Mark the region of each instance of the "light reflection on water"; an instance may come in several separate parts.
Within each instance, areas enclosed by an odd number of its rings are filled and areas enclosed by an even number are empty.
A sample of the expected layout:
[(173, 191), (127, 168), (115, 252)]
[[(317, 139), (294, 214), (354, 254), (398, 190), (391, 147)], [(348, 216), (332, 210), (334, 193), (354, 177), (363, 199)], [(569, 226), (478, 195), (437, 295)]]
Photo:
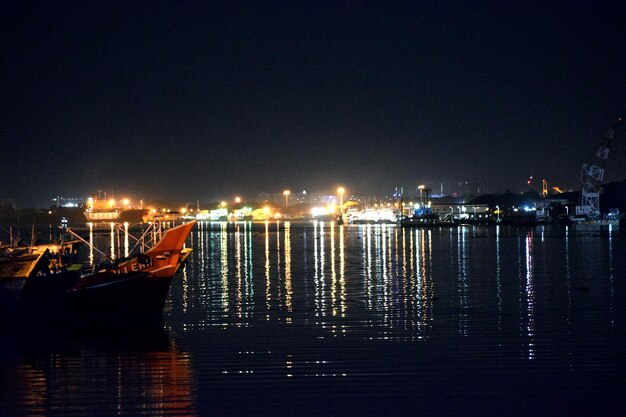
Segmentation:
[[(530, 359), (536, 356), (537, 280), (542, 277), (541, 286), (556, 290), (567, 297), (567, 322), (571, 322), (572, 302), (570, 244), (570, 231), (566, 229), (564, 235), (546, 237), (545, 230), (514, 230), (500, 228), (406, 229), (384, 225), (342, 226), (321, 222), (309, 225), (267, 222), (258, 226), (250, 223), (224, 224), (200, 224), (193, 237), (194, 254), (188, 269), (198, 281), (189, 280), (183, 289), (184, 299), (169, 301), (174, 321), (181, 320), (188, 329), (204, 325), (193, 314), (188, 317), (176, 313), (175, 306), (179, 300), (184, 306), (194, 304), (210, 325), (229, 326), (251, 326), (255, 320), (244, 320), (260, 314), (265, 320), (290, 323), (299, 320), (317, 325), (319, 329), (330, 329), (332, 337), (353, 332), (373, 338), (390, 338), (416, 340), (429, 337), (435, 322), (446, 321), (446, 329), (467, 337), (481, 325), (493, 320), (496, 330), (503, 331), (512, 308), (517, 310), (517, 327), (525, 342), (526, 357)], [(612, 247), (614, 239), (580, 237), (578, 241), (593, 239), (597, 250), (608, 251), (609, 267), (613, 268)], [(539, 259), (543, 270), (537, 271), (536, 252), (549, 251)], [(475, 309), (494, 311), (492, 315), (476, 317)], [(210, 285), (219, 270), (221, 286)], [(607, 284), (614, 285), (612, 270), (607, 270)], [(215, 299), (221, 299), (220, 312), (213, 307)], [(557, 255), (558, 242), (563, 242), (564, 251)], [(564, 279), (565, 288), (551, 288)], [(206, 297), (193, 304), (189, 299), (199, 296)], [(555, 275), (556, 279), (546, 282), (547, 275)], [(320, 337), (330, 336), (321, 332)]]
[[(400, 409), (409, 404), (433, 411), (460, 410), (468, 414), (533, 398), (512, 413), (524, 414), (532, 404), (553, 405), (553, 401), (568, 401), (572, 410), (588, 410), (580, 402), (593, 381), (594, 395), (623, 388), (625, 318), (625, 239), (564, 228), (523, 229), (467, 227), (444, 229), (408, 229), (385, 225), (344, 226), (325, 222), (306, 224), (270, 221), (263, 223), (199, 223), (188, 241), (194, 252), (174, 282), (164, 312), (165, 328), (170, 340), (164, 349), (100, 351), (80, 346), (78, 362), (69, 352), (14, 356), (13, 375), (31, 376), (32, 358), (40, 362), (53, 361), (55, 366), (38, 367), (38, 377), (24, 385), (17, 399), (18, 408), (60, 414), (69, 389), (80, 398), (77, 409), (90, 411), (87, 399), (106, 400), (123, 411), (136, 406), (156, 414), (170, 409), (185, 415), (213, 411), (219, 414), (271, 414), (269, 404), (293, 415), (299, 404), (317, 404), (324, 397), (326, 412), (337, 413), (354, 401)], [(97, 385), (82, 381), (83, 375), (104, 375)], [(42, 384), (61, 388), (37, 391)], [(31, 402), (32, 395), (41, 395), (42, 401)], [(143, 389), (146, 394), (130, 398)], [(25, 394), (32, 383), (33, 392)]]
[(194, 388), (190, 354), (178, 350), (162, 329), (142, 329), (132, 334), (66, 334), (49, 333), (44, 329), (39, 329), (37, 333), (20, 334), (17, 338), (2, 337), (3, 348), (18, 347), (22, 355), (18, 358), (13, 350), (3, 350), (1, 389), (12, 395), (0, 397), (0, 415), (133, 415), (138, 414), (161, 415), (192, 415), (197, 414), (193, 393)]

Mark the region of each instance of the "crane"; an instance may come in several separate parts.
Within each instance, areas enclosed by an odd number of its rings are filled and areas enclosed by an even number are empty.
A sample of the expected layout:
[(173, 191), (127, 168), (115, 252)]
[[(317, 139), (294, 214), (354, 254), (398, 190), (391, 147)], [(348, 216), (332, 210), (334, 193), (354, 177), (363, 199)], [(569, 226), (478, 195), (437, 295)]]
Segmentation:
[(601, 217), (599, 196), (600, 192), (599, 187), (603, 180), (605, 171), (604, 167), (608, 158), (611, 142), (613, 139), (615, 130), (623, 123), (623, 118), (619, 117), (617, 122), (611, 125), (601, 142), (590, 162), (583, 163), (581, 170), (581, 190), (580, 205), (576, 207), (576, 216), (585, 216), (589, 219), (597, 219)]

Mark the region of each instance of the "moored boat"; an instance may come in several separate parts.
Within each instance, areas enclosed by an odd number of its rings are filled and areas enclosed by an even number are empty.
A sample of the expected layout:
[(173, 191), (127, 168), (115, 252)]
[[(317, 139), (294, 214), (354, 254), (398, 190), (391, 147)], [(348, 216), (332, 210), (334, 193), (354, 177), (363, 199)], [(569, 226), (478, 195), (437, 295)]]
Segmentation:
[(39, 272), (27, 279), (19, 300), (20, 313), (29, 318), (58, 320), (62, 321), (87, 318), (103, 321), (140, 318), (161, 313), (174, 275), (191, 252), (191, 248), (184, 248), (184, 243), (196, 222), (194, 221), (167, 230), (154, 247), (129, 259), (125, 259), (96, 268), (82, 268), (78, 265), (68, 266), (55, 263), (55, 270), (51, 269), (52, 263), (48, 260), (45, 267)]
[(22, 291), (28, 278), (31, 277), (47, 265), (47, 260), (45, 256), (45, 252), (38, 252), (32, 253), (25, 249), (21, 250), (13, 250), (5, 251), (0, 259), (0, 310), (2, 314), (10, 313), (14, 312), (19, 302)]
[(438, 216), (432, 213), (426, 213), (428, 214), (415, 215), (411, 217), (404, 217), (400, 223), (402, 227), (422, 228), (443, 227), (451, 227), (456, 225), (452, 222), (445, 222), (440, 220)]
[(190, 248), (183, 248), (186, 239), (196, 222), (194, 221), (167, 230), (161, 240), (151, 249), (130, 259), (89, 274), (81, 276), (77, 283), (67, 290), (66, 297), (68, 310), (72, 314), (102, 321), (125, 319), (138, 319), (160, 315), (167, 297), (173, 277), (191, 252)]

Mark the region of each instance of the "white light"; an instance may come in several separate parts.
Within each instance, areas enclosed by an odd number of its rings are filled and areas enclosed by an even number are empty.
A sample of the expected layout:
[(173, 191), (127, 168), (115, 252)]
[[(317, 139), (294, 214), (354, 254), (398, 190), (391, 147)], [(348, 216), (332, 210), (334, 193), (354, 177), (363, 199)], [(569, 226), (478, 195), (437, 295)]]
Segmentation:
[(311, 213), (313, 217), (321, 216), (329, 214), (328, 210), (326, 208), (322, 207), (314, 207), (311, 209)]

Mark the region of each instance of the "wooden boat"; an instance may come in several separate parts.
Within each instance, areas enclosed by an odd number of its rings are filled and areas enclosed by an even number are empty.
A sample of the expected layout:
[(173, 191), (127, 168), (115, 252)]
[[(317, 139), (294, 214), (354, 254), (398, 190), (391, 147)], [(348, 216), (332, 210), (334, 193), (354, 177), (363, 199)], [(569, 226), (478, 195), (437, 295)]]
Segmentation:
[(22, 291), (28, 279), (47, 266), (46, 252), (32, 252), (26, 249), (22, 249), (16, 250), (13, 249), (9, 250), (5, 250), (0, 258), (0, 310), (2, 314), (7, 314), (14, 313), (19, 302)]
[(69, 310), (72, 314), (99, 320), (137, 319), (161, 314), (174, 275), (191, 252), (190, 248), (182, 248), (196, 221), (194, 221), (167, 230), (161, 240), (151, 249), (130, 259), (89, 274), (84, 275), (67, 291), (66, 299)]
[(96, 268), (90, 267), (85, 268), (80, 264), (65, 263), (64, 250), (55, 255), (49, 250), (43, 253), (39, 266), (22, 281), (22, 287), (16, 292), (13, 308), (17, 302), (18, 315), (27, 320), (39, 321), (43, 320), (64, 322), (80, 319), (106, 321), (144, 317), (161, 314), (173, 277), (193, 249), (182, 247), (196, 222), (195, 221), (166, 230), (159, 242), (148, 251), (130, 258)]

